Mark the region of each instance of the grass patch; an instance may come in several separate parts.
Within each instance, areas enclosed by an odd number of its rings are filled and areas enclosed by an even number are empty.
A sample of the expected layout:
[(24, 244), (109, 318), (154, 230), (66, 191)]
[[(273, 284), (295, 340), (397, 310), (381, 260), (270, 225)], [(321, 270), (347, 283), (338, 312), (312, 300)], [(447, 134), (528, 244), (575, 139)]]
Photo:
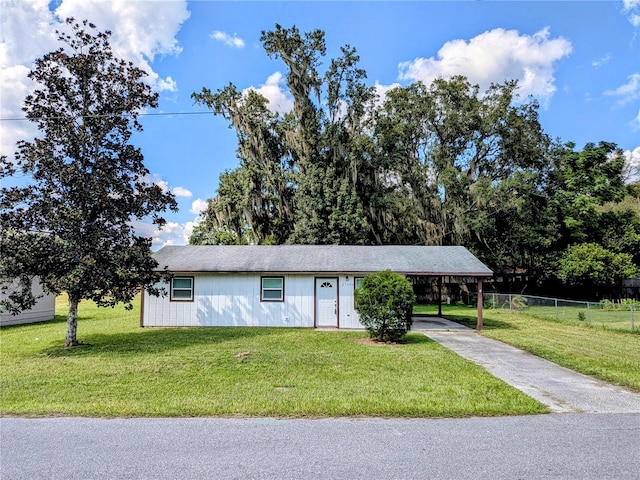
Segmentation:
[[(608, 381), (640, 391), (640, 333), (625, 331), (540, 318), (521, 312), (498, 309), (484, 309), (484, 328), (481, 333), (487, 337), (496, 339), (520, 348), (574, 370)], [(448, 305), (443, 307), (443, 316), (471, 327), (476, 328), (476, 311), (474, 307)], [(435, 315), (437, 306), (418, 306), (421, 313)]]
[(409, 334), (405, 345), (367, 345), (365, 332), (325, 332), (308, 329), (276, 328), (202, 328), (142, 329), (138, 326), (139, 304), (130, 312), (121, 308), (101, 310), (88, 301), (80, 304), (78, 338), (86, 344), (70, 349), (62, 347), (66, 325), (64, 321), (65, 305), (59, 302), (56, 319), (46, 323), (7, 327), (0, 330), (0, 413), (6, 415), (155, 416), (378, 416), (433, 417), (484, 416), (541, 413), (547, 411), (542, 405), (420, 334)]

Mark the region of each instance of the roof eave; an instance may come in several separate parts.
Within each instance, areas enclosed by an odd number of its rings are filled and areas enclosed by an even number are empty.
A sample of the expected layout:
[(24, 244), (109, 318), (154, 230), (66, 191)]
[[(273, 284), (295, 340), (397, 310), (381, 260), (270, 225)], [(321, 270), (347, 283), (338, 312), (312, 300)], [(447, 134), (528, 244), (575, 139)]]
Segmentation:
[[(332, 270), (328, 271), (308, 270), (236, 270), (206, 270), (178, 269), (167, 268), (167, 272), (174, 273), (205, 274), (250, 274), (271, 275), (290, 274), (313, 275), (365, 275), (376, 272), (379, 270), (356, 271), (336, 271)], [(394, 273), (417, 276), (433, 276), (484, 277), (492, 277), (494, 272), (437, 272), (415, 271), (394, 271)], [(165, 270), (156, 270), (163, 273)]]

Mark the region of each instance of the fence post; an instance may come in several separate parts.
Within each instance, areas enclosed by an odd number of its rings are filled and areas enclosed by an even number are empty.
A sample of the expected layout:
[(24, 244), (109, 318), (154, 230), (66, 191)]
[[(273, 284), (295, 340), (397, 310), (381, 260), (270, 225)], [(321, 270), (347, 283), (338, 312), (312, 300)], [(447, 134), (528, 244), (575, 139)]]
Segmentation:
[(634, 305), (632, 304), (630, 304), (630, 309), (631, 327), (631, 331), (634, 331)]
[(590, 308), (590, 304), (591, 303), (587, 302), (587, 317), (588, 325), (591, 325)]
[(558, 318), (558, 298), (554, 299), (555, 307), (554, 314), (555, 312), (555, 319), (557, 322)]
[(512, 310), (513, 306), (512, 308), (512, 295), (510, 292), (509, 297), (509, 310)]

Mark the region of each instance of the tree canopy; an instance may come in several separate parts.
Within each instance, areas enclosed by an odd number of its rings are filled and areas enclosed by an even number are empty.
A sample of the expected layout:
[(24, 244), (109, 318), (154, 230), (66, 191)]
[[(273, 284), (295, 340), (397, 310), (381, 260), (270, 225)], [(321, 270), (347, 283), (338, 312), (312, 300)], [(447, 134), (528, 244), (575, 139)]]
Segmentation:
[(316, 30), (303, 34), (297, 29), (276, 25), (275, 30), (262, 32), (261, 41), (268, 56), (285, 64), (287, 86), (294, 101), (292, 110), (281, 114), (269, 110), (268, 100), (252, 89), (242, 93), (232, 84), (214, 92), (206, 87), (191, 97), (226, 119), (237, 132), (239, 167), (221, 175), (218, 189), (190, 243), (424, 244), (429, 245), (465, 245), (494, 270), (502, 272), (526, 271), (534, 280), (561, 279), (553, 269), (569, 247), (595, 241), (615, 253), (630, 253), (637, 246), (638, 214), (632, 209), (605, 212), (605, 204), (619, 202), (634, 191), (624, 184), (625, 171), (622, 153), (613, 143), (587, 144), (581, 152), (572, 144), (554, 140), (541, 127), (537, 101), (518, 98), (515, 80), (493, 85), (484, 92), (461, 76), (393, 88), (381, 99), (368, 84), (354, 47), (344, 45), (339, 56), (322, 65), (326, 52), (324, 31)]
[(173, 195), (150, 182), (141, 151), (130, 142), (133, 131), (143, 130), (137, 116), (145, 109), (157, 107), (158, 97), (144, 81), (146, 73), (129, 62), (114, 56), (109, 42), (110, 32), (95, 32), (95, 26), (86, 21), (78, 23), (73, 19), (67, 19), (70, 33), (57, 32), (62, 46), (38, 59), (29, 76), (38, 86), (34, 93), (26, 97), (23, 109), (28, 119), (38, 125), (39, 137), (19, 142), (15, 160), (1, 159), (0, 178), (20, 173), (30, 180), (26, 186), (6, 187), (0, 190), (0, 215), (1, 243), (0, 278), (5, 284), (18, 279), (22, 286), (6, 299), (2, 307), (15, 313), (34, 304), (35, 299), (30, 293), (30, 284), (37, 276), (48, 294), (66, 292), (69, 298), (68, 326), (66, 345), (76, 345), (77, 307), (81, 299), (90, 299), (103, 306), (111, 306), (121, 302), (129, 304), (142, 285), (152, 289), (159, 276), (154, 270), (158, 266), (151, 256), (151, 240), (135, 234), (133, 220), (147, 218), (160, 228), (165, 222), (160, 213), (177, 207)]

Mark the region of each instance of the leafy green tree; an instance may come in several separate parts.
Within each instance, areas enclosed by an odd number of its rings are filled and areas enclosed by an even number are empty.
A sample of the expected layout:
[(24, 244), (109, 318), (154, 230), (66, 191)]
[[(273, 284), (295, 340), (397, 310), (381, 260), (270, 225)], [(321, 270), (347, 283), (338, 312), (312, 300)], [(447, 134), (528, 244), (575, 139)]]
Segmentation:
[(35, 300), (30, 293), (30, 283), (35, 276), (39, 278), (46, 292), (57, 294), (67, 292), (69, 300), (66, 346), (77, 345), (77, 308), (81, 299), (91, 299), (101, 306), (112, 306), (121, 302), (129, 304), (142, 285), (154, 294), (160, 293), (152, 287), (160, 278), (150, 251), (151, 239), (136, 235), (132, 220), (147, 218), (160, 227), (165, 223), (160, 212), (177, 207), (173, 196), (150, 182), (141, 151), (130, 143), (132, 132), (143, 130), (137, 119), (143, 109), (157, 107), (158, 97), (144, 81), (145, 72), (130, 63), (115, 57), (109, 43), (110, 31), (94, 33), (95, 26), (85, 21), (80, 23), (67, 19), (71, 34), (57, 32), (62, 46), (38, 59), (28, 77), (38, 84), (37, 90), (25, 99), (24, 110), (28, 119), (37, 125), (41, 135), (31, 141), (20, 141), (14, 162), (3, 158), (0, 177), (7, 177), (18, 172), (32, 180), (27, 186), (0, 189), (0, 213), (1, 244), (0, 277), (5, 283), (18, 278), (23, 286), (4, 302), (3, 308), (15, 312), (33, 305)]
[(640, 273), (638, 267), (634, 264), (630, 254), (622, 253), (615, 253), (597, 244), (591, 243), (585, 243), (569, 247), (559, 260), (557, 275), (560, 280), (568, 284), (580, 287), (591, 294), (597, 293), (598, 290), (610, 290), (620, 285), (622, 279), (636, 276)]
[(586, 144), (582, 151), (576, 151), (574, 143), (569, 143), (557, 150), (553, 156), (553, 169), (550, 178), (550, 186), (553, 202), (557, 209), (562, 231), (560, 250), (569, 245), (591, 241), (590, 235), (598, 228), (598, 208), (608, 202), (616, 203), (623, 200), (627, 192), (623, 179), (624, 159), (622, 152), (615, 144), (608, 142), (601, 142), (597, 145), (590, 143)]
[(628, 195), (631, 202), (633, 202), (633, 206), (632, 209), (636, 211), (640, 216), (640, 180), (633, 183), (628, 184), (627, 187)]
[(238, 134), (239, 169), (222, 174), (217, 196), (212, 199), (204, 220), (196, 230), (191, 242), (465, 245), (496, 271), (523, 271), (538, 280), (552, 276), (548, 269), (570, 245), (595, 242), (616, 253), (630, 253), (637, 259), (637, 224), (630, 213), (602, 211), (605, 202), (617, 204), (626, 194), (635, 192), (632, 185), (625, 188), (623, 155), (612, 143), (587, 144), (582, 151), (576, 151), (573, 144), (558, 145), (541, 128), (536, 101), (518, 99), (516, 81), (495, 84), (484, 92), (461, 76), (436, 80), (427, 86), (419, 82), (387, 91), (384, 101), (377, 103), (373, 89), (365, 84), (366, 74), (359, 66), (355, 49), (346, 45), (323, 73), (321, 64), (326, 52), (324, 32), (317, 30), (303, 34), (294, 27), (288, 29), (277, 25), (274, 30), (261, 33), (266, 54), (286, 64), (286, 83), (293, 100), (293, 110), (283, 115), (268, 111), (267, 100), (253, 91), (240, 93), (232, 84), (214, 93), (206, 89), (192, 97), (227, 119)]
[(635, 264), (640, 267), (640, 216), (633, 209), (629, 208), (628, 203), (621, 202), (617, 204), (608, 204), (606, 209), (599, 209), (596, 228), (590, 233), (589, 237), (592, 242), (596, 242), (614, 253), (626, 253), (631, 255)]
[[(293, 229), (294, 195), (292, 163), (287, 154), (283, 139), (286, 123), (284, 119), (269, 111), (266, 98), (252, 90), (243, 95), (235, 86), (229, 85), (215, 93), (205, 88), (199, 93), (191, 95), (197, 103), (205, 105), (215, 113), (224, 117), (236, 131), (238, 140), (237, 155), (241, 163), (238, 169), (221, 174), (217, 195), (211, 200), (202, 222), (191, 239), (192, 243), (216, 241), (218, 231), (231, 233), (233, 237), (224, 234), (225, 241), (231, 241), (234, 237), (236, 243), (285, 243)], [(213, 230), (212, 234), (206, 234), (206, 230)]]
[(506, 272), (526, 271), (530, 279), (535, 281), (544, 272), (549, 252), (558, 235), (555, 213), (548, 199), (541, 191), (541, 176), (538, 171), (517, 171), (512, 177), (497, 183), (483, 182), (477, 186), (487, 190), (478, 194), (478, 198), (482, 198), (477, 210), (466, 220), (472, 234), (468, 241), (467, 246), (477, 252), (484, 262)]
[[(289, 29), (277, 25), (273, 31), (263, 32), (261, 39), (266, 52), (270, 57), (284, 62), (287, 68), (286, 82), (294, 101), (292, 111), (285, 114), (274, 114), (267, 109), (267, 100), (254, 91), (241, 93), (232, 84), (214, 93), (206, 88), (192, 96), (197, 103), (205, 105), (228, 120), (238, 135), (238, 154), (243, 172), (234, 178), (235, 191), (245, 191), (240, 215), (254, 243), (370, 243), (370, 231), (357, 186), (360, 164), (365, 153), (361, 147), (369, 111), (373, 105), (373, 90), (363, 84), (364, 71), (356, 67), (359, 59), (353, 48), (345, 46), (339, 58), (333, 60), (324, 74), (320, 71), (321, 59), (326, 53), (324, 34), (320, 29), (302, 35), (295, 26)], [(210, 212), (218, 214), (214, 222), (207, 211), (199, 236), (205, 228), (224, 228), (231, 232), (235, 216), (229, 216), (227, 211), (213, 204)], [(220, 189), (212, 203), (228, 204), (224, 192)]]
[[(399, 199), (389, 205), (404, 225), (397, 226), (387, 220), (373, 222), (375, 231), (380, 226), (381, 232), (388, 225), (399, 230), (400, 243), (419, 243), (439, 245), (465, 244), (494, 268), (532, 268), (541, 249), (555, 241), (554, 215), (546, 198), (545, 184), (550, 169), (548, 154), (551, 141), (539, 124), (536, 102), (517, 103), (515, 96), (516, 82), (493, 86), (483, 94), (463, 76), (446, 80), (441, 78), (428, 87), (420, 83), (389, 91), (383, 107), (376, 118), (375, 133), (380, 158), (387, 159), (385, 178), (394, 180), (390, 185)], [(376, 209), (388, 207), (388, 192), (383, 198), (372, 196)]]
[(410, 330), (412, 323), (412, 309), (416, 298), (410, 283), (405, 276), (394, 273), (389, 270), (368, 274), (363, 278), (361, 283), (355, 292), (356, 307), (360, 316), (360, 321), (367, 329), (371, 337), (379, 341), (390, 342), (397, 341)]

